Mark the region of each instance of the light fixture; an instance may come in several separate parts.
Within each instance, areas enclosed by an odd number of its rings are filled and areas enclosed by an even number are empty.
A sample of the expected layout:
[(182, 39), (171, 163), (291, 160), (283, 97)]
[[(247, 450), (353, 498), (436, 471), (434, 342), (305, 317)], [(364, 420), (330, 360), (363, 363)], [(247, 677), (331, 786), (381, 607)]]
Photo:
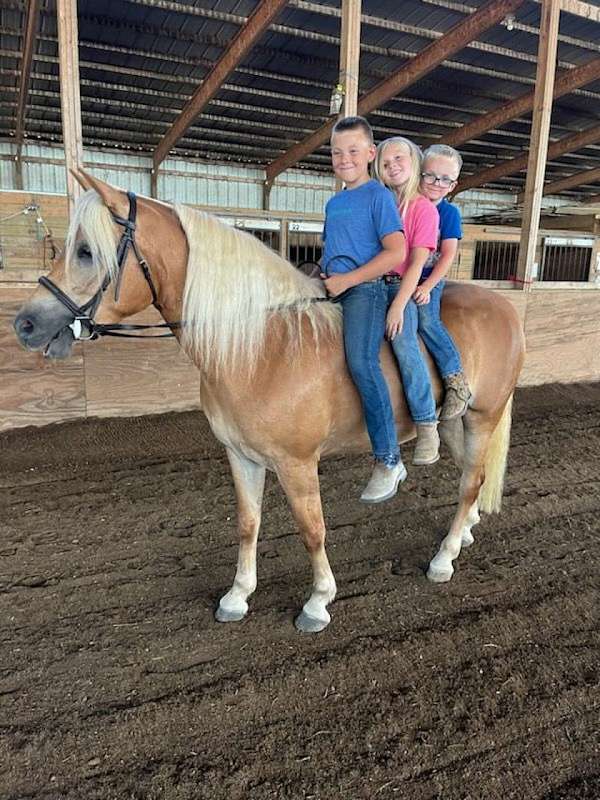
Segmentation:
[(512, 31), (514, 29), (515, 17), (513, 14), (510, 14), (505, 17), (504, 24), (505, 24), (508, 31)]
[(329, 112), (331, 116), (339, 113), (341, 109), (345, 92), (344, 86), (340, 83), (337, 83), (333, 88), (330, 100), (330, 108)]

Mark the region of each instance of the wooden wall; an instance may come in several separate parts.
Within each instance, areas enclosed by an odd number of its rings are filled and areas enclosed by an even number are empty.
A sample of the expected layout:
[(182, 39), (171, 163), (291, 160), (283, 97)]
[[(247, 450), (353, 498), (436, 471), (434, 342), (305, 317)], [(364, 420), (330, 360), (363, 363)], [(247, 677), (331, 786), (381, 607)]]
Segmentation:
[[(5, 268), (0, 271), (0, 430), (29, 425), (39, 425), (91, 416), (135, 415), (199, 408), (199, 375), (173, 339), (148, 341), (109, 339), (76, 345), (73, 358), (63, 362), (51, 362), (21, 349), (12, 330), (12, 321), (18, 308), (31, 292), (39, 274), (43, 271), (43, 252), (41, 243), (34, 235), (37, 224), (31, 217), (17, 217), (1, 229), (0, 235), (5, 257)], [(520, 385), (533, 385), (551, 382), (600, 380), (600, 289), (589, 284), (586, 288), (535, 288), (527, 293), (518, 289), (498, 289), (514, 303), (524, 324), (528, 351)], [(20, 209), (30, 198), (39, 203), (44, 218), (60, 243), (65, 234), (66, 205), (64, 197), (40, 196), (7, 192), (0, 197), (0, 218)], [(466, 276), (474, 236), (467, 235), (456, 277)], [(155, 311), (147, 311), (135, 321), (153, 321)], [(479, 230), (478, 238), (487, 235)]]

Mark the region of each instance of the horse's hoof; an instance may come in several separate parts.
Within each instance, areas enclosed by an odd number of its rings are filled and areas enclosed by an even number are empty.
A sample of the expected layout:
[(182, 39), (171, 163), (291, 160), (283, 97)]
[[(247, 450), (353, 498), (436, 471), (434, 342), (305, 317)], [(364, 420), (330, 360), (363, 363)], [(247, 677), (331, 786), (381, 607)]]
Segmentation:
[(330, 620), (321, 620), (310, 616), (303, 611), (295, 618), (295, 626), (298, 631), (306, 633), (317, 633), (326, 628)]
[(215, 612), (215, 619), (222, 623), (241, 621), (246, 616), (247, 610), (239, 609), (235, 609), (228, 610), (219, 605)]
[(474, 542), (474, 538), (470, 531), (465, 531), (461, 537), (461, 547), (467, 547), (471, 546)]
[(453, 568), (450, 568), (450, 570), (443, 570), (435, 569), (430, 566), (426, 574), (427, 578), (432, 582), (441, 583), (450, 581), (452, 577), (454, 572)]

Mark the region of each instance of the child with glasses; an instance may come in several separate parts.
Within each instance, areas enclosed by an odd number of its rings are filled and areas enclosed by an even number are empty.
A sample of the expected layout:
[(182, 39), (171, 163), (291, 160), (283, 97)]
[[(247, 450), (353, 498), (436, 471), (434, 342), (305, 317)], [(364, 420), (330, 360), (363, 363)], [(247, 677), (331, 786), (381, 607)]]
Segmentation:
[(394, 192), (402, 219), (406, 241), (406, 257), (383, 277), (388, 289), (388, 309), (386, 331), (399, 366), (408, 407), (417, 429), (417, 441), (412, 464), (423, 465), (435, 463), (439, 457), (439, 437), (437, 429), (436, 409), (431, 384), (430, 375), (417, 339), (418, 310), (413, 297), (424, 266), (438, 245), (439, 215), (435, 206), (419, 192), (422, 154), (417, 145), (403, 137), (392, 137), (379, 145), (374, 166), (375, 176)]
[(448, 331), (440, 318), (440, 306), (446, 275), (456, 255), (458, 242), (462, 238), (461, 217), (458, 208), (444, 199), (456, 186), (462, 163), (461, 155), (452, 147), (440, 144), (431, 146), (424, 152), (420, 190), (437, 208), (440, 219), (440, 233), (437, 248), (423, 270), (419, 284), (413, 296), (418, 308), (418, 330), (437, 367), (445, 387), (445, 396), (439, 419), (443, 421), (464, 415), (467, 409), (471, 394), (462, 366), (460, 355)]

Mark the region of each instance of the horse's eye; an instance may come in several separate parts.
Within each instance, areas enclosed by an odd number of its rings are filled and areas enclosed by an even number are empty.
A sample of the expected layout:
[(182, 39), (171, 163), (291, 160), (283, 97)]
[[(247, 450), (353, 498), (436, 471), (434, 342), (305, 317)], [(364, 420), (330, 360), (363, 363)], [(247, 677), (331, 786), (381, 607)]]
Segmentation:
[(86, 243), (79, 243), (77, 250), (77, 256), (79, 260), (84, 261), (92, 261), (92, 255), (91, 251), (89, 247)]

